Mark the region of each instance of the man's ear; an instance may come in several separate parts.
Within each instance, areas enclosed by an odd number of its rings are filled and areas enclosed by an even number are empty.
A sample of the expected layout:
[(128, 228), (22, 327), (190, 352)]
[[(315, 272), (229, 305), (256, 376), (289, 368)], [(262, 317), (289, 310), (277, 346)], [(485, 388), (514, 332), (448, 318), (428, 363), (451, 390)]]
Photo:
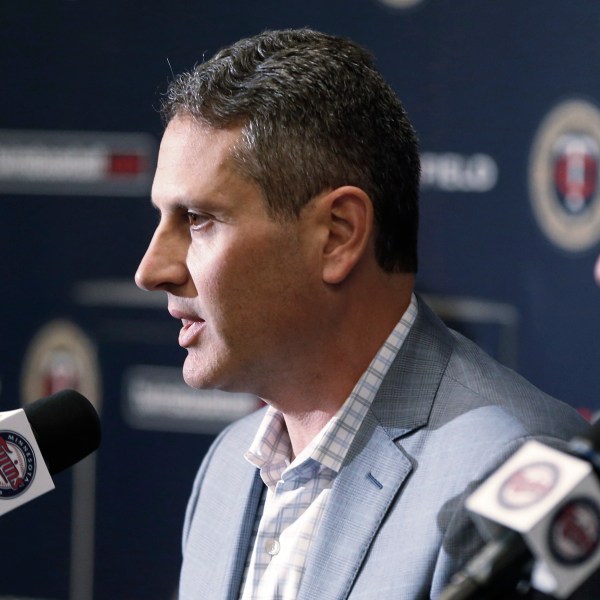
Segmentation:
[(341, 283), (346, 278), (368, 250), (369, 243), (373, 229), (373, 207), (370, 198), (362, 189), (352, 186), (343, 186), (328, 193), (321, 200), (322, 217), (327, 227), (327, 236), (322, 251), (323, 279), (326, 283), (333, 284)]

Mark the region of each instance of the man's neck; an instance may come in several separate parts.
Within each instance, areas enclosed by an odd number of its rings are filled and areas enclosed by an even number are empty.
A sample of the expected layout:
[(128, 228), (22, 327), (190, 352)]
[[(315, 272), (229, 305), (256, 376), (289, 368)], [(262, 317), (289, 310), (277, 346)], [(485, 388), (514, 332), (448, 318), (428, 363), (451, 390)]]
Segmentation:
[(334, 415), (321, 411), (315, 411), (311, 413), (306, 413), (298, 418), (296, 415), (283, 415), (292, 447), (292, 456), (289, 458), (292, 460), (302, 452), (325, 426)]

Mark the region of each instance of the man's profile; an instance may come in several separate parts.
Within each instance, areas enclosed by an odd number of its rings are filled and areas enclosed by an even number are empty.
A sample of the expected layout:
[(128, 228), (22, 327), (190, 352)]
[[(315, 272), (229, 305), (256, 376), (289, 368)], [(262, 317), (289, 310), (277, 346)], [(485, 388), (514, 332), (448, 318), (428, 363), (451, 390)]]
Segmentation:
[(161, 219), (135, 277), (140, 288), (167, 292), (170, 314), (182, 322), (179, 344), (188, 351), (182, 372), (188, 385), (257, 394), (269, 406), (227, 428), (216, 440), (200, 467), (186, 514), (180, 600), (229, 598), (278, 600), (388, 598), (405, 599), (436, 598), (450, 578), (483, 543), (463, 505), (466, 496), (525, 440), (534, 437), (556, 444), (575, 435), (584, 425), (574, 410), (544, 394), (515, 373), (497, 363), (467, 339), (445, 327), (416, 293), (419, 168), (418, 141), (404, 109), (367, 52), (349, 40), (305, 29), (267, 32), (236, 43), (172, 81), (162, 106), (166, 127), (161, 145), (152, 195)]

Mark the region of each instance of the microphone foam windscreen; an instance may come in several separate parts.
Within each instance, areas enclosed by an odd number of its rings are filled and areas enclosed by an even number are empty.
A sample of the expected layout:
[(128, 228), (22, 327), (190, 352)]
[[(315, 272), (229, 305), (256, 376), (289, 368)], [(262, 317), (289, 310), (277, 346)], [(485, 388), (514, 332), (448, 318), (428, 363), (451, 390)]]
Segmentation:
[(99, 416), (93, 406), (83, 395), (73, 390), (64, 390), (50, 396), (38, 400), (23, 408), (30, 423), (40, 450), (48, 467), (50, 474), (56, 474), (70, 467), (84, 458), (98, 448), (101, 440), (101, 432)]

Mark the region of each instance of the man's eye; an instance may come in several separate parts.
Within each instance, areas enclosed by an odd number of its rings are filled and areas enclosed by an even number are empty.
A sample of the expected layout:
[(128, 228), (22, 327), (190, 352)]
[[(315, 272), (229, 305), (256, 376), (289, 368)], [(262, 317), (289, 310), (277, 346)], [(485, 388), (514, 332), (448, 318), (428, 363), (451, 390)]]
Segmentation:
[(195, 230), (199, 229), (208, 222), (208, 218), (204, 215), (189, 211), (188, 210), (187, 215), (189, 224), (191, 229)]

